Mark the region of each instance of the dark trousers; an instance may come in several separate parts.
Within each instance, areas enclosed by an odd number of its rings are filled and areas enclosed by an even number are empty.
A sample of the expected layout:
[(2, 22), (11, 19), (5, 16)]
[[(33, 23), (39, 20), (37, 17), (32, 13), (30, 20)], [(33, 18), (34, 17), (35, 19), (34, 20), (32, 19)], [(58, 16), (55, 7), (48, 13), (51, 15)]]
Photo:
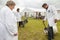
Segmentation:
[(23, 21), (19, 21), (18, 23), (20, 28), (20, 26), (24, 27), (24, 25)]
[(54, 38), (53, 27), (49, 27), (48, 30), (48, 40), (52, 40)]

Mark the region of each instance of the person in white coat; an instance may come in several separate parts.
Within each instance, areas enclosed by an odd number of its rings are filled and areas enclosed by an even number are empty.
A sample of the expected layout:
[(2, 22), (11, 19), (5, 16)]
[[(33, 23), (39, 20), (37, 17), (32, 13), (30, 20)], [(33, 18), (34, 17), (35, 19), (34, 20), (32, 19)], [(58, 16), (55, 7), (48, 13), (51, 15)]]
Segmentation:
[(52, 26), (53, 28), (54, 33), (57, 33), (58, 32), (56, 24), (58, 24), (56, 22), (58, 18), (56, 8), (53, 6), (49, 5), (45, 3), (41, 6), (45, 9), (46, 9), (46, 12), (44, 21), (47, 19), (49, 26)]
[(13, 12), (12, 11), (14, 8), (15, 7), (15, 3), (12, 1), (7, 1), (6, 6), (0, 9), (0, 40), (18, 40), (18, 33), (17, 22), (16, 18)]
[(18, 7), (15, 13), (14, 11), (14, 15), (15, 15), (17, 19), (17, 23), (20, 25), (17, 26), (20, 26), (22, 19), (21, 21), (22, 16), (20, 12), (20, 9)]

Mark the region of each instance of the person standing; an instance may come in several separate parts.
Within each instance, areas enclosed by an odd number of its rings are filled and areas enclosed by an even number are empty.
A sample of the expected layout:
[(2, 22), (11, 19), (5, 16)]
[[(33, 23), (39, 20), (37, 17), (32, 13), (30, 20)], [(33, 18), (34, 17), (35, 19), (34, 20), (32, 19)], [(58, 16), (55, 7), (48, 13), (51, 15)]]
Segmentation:
[(45, 9), (46, 9), (46, 12), (44, 21), (47, 19), (49, 26), (51, 26), (53, 29), (54, 33), (57, 33), (58, 32), (56, 24), (58, 24), (56, 22), (58, 18), (56, 8), (53, 6), (49, 5), (45, 3), (41, 6)]
[(0, 40), (18, 40), (18, 32), (17, 21), (15, 16), (13, 12), (11, 11), (13, 10), (15, 6), (15, 2), (11, 1), (7, 1), (6, 6), (0, 9)]
[(21, 20), (22, 22), (21, 18), (20, 9), (18, 7), (15, 13), (14, 11), (14, 15), (16, 16), (18, 25), (20, 28)]

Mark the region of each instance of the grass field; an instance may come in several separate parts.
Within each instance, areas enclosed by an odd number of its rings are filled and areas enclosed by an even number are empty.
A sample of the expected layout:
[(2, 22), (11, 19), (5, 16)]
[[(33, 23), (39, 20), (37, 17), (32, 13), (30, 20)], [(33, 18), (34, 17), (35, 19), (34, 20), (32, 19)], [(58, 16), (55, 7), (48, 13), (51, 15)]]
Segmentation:
[[(34, 19), (30, 18), (29, 17), (28, 22), (25, 26), (24, 28), (19, 27), (18, 31), (19, 29), (18, 33), (19, 35), (18, 39), (21, 40), (47, 40), (47, 35), (46, 37), (43, 31), (44, 27), (44, 26), (42, 22), (42, 20), (38, 19)], [(55, 35), (55, 39), (53, 40), (60, 40), (60, 21), (57, 22), (58, 30), (59, 32)], [(46, 24), (47, 24), (47, 23), (46, 22)]]

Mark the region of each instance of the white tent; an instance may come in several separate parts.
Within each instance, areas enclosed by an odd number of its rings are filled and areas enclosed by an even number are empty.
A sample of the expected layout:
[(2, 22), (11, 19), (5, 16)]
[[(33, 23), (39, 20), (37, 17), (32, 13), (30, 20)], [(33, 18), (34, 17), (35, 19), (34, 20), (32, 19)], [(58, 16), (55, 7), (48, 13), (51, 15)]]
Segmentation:
[(46, 13), (45, 9), (41, 9), (31, 8), (26, 8), (22, 10), (22, 13), (24, 16), (26, 11), (27, 16), (31, 17), (32, 16), (36, 16), (36, 12), (38, 12), (39, 15), (39, 12), (44, 16), (45, 11)]

